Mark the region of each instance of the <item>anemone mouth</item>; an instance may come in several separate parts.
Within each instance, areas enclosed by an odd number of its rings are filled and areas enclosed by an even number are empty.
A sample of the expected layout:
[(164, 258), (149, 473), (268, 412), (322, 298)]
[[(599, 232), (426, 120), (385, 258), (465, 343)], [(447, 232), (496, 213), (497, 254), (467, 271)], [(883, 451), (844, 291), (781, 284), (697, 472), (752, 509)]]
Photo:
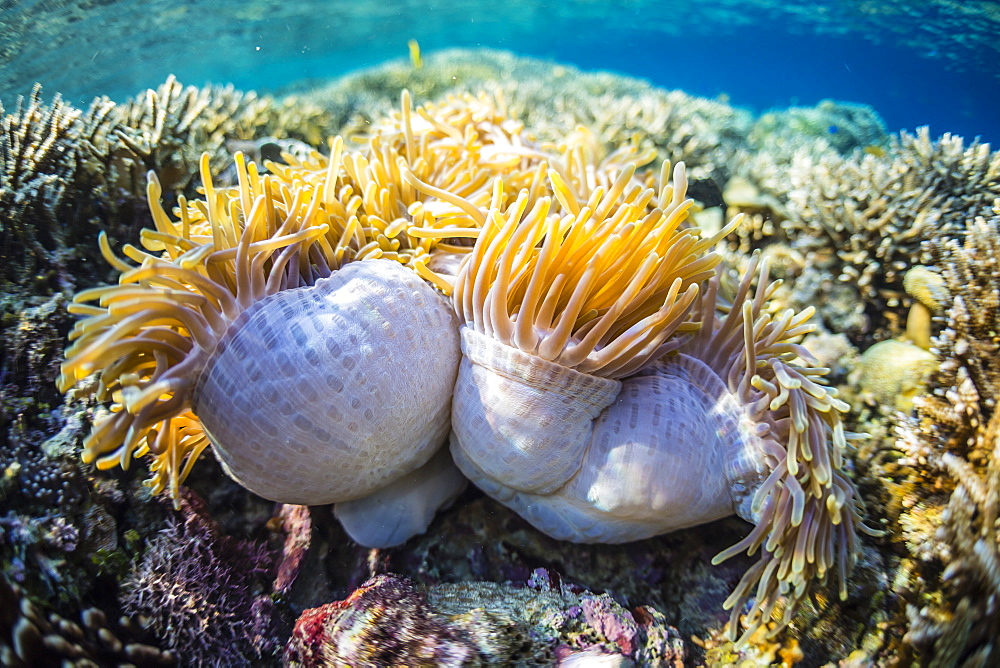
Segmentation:
[[(770, 621), (784, 598), (787, 602), (774, 633), (791, 621), (808, 592), (810, 583), (836, 571), (841, 598), (846, 597), (846, 576), (857, 557), (856, 528), (861, 525), (862, 502), (852, 482), (842, 472), (842, 454), (848, 439), (839, 415), (850, 409), (823, 380), (829, 369), (815, 366), (815, 359), (798, 341), (814, 327), (806, 323), (814, 311), (774, 313), (769, 303), (781, 281), (769, 281), (767, 265), (756, 252), (729, 305), (718, 302), (721, 274), (712, 279), (696, 310), (704, 319), (705, 327), (682, 347), (680, 351), (704, 362), (727, 384), (729, 396), (735, 397), (749, 422), (754, 425), (759, 458), (765, 463), (767, 476), (754, 492), (744, 517), (756, 525), (748, 536), (712, 559), (717, 564), (744, 551), (751, 555), (760, 550), (760, 560), (747, 571), (724, 605), (732, 611), (729, 634), (735, 641), (741, 613), (752, 598), (754, 602), (742, 621), (745, 629), (737, 644), (745, 644), (758, 629)], [(751, 295), (753, 278), (758, 284)]]

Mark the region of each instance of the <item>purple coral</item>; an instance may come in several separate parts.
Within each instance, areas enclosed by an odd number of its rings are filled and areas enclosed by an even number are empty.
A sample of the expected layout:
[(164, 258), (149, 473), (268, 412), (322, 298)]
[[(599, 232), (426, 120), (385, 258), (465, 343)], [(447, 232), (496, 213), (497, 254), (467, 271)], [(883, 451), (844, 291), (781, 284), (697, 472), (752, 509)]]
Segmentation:
[(273, 558), (266, 546), (250, 541), (224, 536), (200, 508), (200, 502), (188, 496), (184, 500), (179, 518), (174, 518), (151, 540), (143, 557), (122, 585), (121, 599), (123, 608), (130, 615), (140, 615), (149, 620), (149, 628), (160, 637), (165, 647), (175, 652), (185, 665), (246, 665), (250, 659), (264, 657), (278, 646), (272, 622), (273, 606), (267, 593)]
[(616, 644), (623, 654), (632, 655), (641, 643), (639, 636), (639, 628), (632, 614), (617, 605), (607, 596), (584, 596), (581, 601), (582, 610), (587, 623), (601, 636)]

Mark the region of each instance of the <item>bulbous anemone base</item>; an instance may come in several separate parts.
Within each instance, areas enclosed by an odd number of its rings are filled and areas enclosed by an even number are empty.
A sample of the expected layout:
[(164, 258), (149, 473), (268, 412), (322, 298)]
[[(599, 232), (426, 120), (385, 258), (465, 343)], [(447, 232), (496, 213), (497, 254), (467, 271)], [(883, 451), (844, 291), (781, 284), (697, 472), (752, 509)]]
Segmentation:
[(449, 430), (450, 401), (460, 355), (456, 319), (446, 300), (413, 272), (390, 260), (369, 260), (349, 264), (311, 286), (281, 291), (250, 306), (232, 323), (209, 360), (196, 388), (193, 406), (225, 471), (242, 485), (266, 499), (314, 506), (366, 497), (425, 464), (444, 442)]
[(402, 544), (411, 537), (424, 533), (438, 511), (450, 505), (466, 487), (467, 480), (453, 462), (447, 448), (441, 448), (425, 465), (403, 476), (371, 495), (352, 501), (335, 504), (334, 515), (353, 540), (366, 547), (387, 548)]
[[(519, 360), (519, 355), (483, 354), (484, 348), (510, 348), (465, 326), (462, 330), (463, 357), (455, 392), (451, 449), (457, 465), (478, 487), (522, 516), (540, 530), (561, 541), (617, 543), (633, 541), (715, 520), (738, 512), (751, 522), (749, 507), (754, 493), (769, 472), (754, 427), (720, 378), (703, 362), (682, 354), (672, 355), (621, 381), (621, 389), (597, 415), (583, 424), (566, 424), (557, 416), (544, 414), (551, 407), (525, 405), (522, 399), (576, 372), (533, 356), (532, 372), (526, 375), (513, 365), (502, 366), (497, 360)], [(514, 480), (489, 474), (502, 469), (495, 462), (515, 461), (529, 470), (518, 478), (531, 481), (531, 469), (568, 471), (557, 488), (540, 493)], [(560, 440), (561, 429), (574, 436), (584, 429), (588, 435), (574, 462), (551, 462), (559, 453), (530, 447), (540, 440)], [(518, 406), (519, 439), (507, 438), (511, 405)], [(495, 377), (502, 377), (504, 390), (517, 396), (497, 397)], [(580, 412), (561, 412), (582, 420)], [(547, 366), (548, 374), (538, 374), (539, 366)]]

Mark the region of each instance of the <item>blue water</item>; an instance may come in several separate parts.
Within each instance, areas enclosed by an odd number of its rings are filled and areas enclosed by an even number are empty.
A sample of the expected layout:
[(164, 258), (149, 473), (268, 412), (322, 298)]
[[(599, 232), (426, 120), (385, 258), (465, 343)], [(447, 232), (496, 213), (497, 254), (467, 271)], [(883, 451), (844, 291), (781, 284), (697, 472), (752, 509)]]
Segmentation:
[[(529, 0), (488, 3), (472, 0), (443, 3), (391, 0), (360, 2), (304, 0), (289, 2), (198, 0), (171, 3), (164, 0), (104, 0), (83, 13), (84, 19), (51, 25), (65, 25), (67, 54), (46, 59), (61, 35), (28, 34), (21, 58), (7, 66), (24, 71), (14, 90), (0, 86), (0, 97), (10, 109), (13, 94), (27, 92), (34, 80), (41, 80), (48, 95), (57, 92), (81, 107), (99, 93), (121, 100), (162, 82), (172, 72), (185, 84), (232, 83), (241, 89), (278, 90), (299, 79), (325, 79), (407, 55), (406, 40), (417, 38), (425, 53), (452, 47), (488, 47), (567, 63), (589, 70), (611, 70), (646, 79), (659, 86), (709, 97), (724, 95), (731, 104), (758, 111), (795, 105), (810, 106), (825, 98), (872, 105), (892, 131), (930, 125), (932, 137), (947, 132), (1000, 144), (1000, 60), (992, 55), (1000, 41), (1000, 26), (994, 42), (984, 41), (992, 26), (982, 14), (967, 14), (954, 3), (861, 3), (824, 1), (708, 0), (694, 5), (673, 0), (634, 0), (617, 4), (568, 0), (554, 4)], [(72, 13), (73, 4), (57, 0), (38, 0), (58, 15)], [(978, 40), (955, 38), (955, 33), (974, 26)], [(948, 68), (948, 60), (972, 64), (962, 73)]]
[[(646, 78), (656, 85), (708, 97), (726, 95), (733, 105), (753, 108), (757, 112), (773, 107), (811, 106), (823, 99), (863, 103), (875, 108), (891, 131), (929, 125), (933, 137), (948, 131), (970, 139), (978, 135), (1000, 149), (1000, 83), (989, 71), (955, 73), (947, 69), (942, 61), (908, 49), (872, 44), (859, 38), (807, 37), (770, 31), (768, 48), (759, 48), (759, 30), (749, 28), (725, 40), (711, 42), (674, 39), (661, 40), (639, 62), (633, 57), (638, 44), (656, 43), (656, 34), (637, 32), (619, 41), (609, 41), (599, 50), (583, 51), (567, 44), (544, 55), (575, 64), (583, 68), (604, 68)], [(676, 48), (684, 49), (683, 59), (676, 60)]]

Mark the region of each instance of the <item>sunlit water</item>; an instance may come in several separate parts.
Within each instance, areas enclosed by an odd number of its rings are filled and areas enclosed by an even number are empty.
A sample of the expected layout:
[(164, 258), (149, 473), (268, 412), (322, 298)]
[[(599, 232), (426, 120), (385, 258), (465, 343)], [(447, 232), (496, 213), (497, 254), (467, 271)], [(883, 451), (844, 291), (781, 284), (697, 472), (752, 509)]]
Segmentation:
[(884, 118), (889, 131), (930, 125), (932, 135), (951, 132), (996, 143), (1000, 136), (1000, 7), (995, 3), (805, 0), (708, 1), (648, 0), (615, 3), (591, 1), (421, 2), (414, 0), (345, 1), (199, 0), (184, 2), (161, 0), (13, 1), (0, 3), (0, 100), (8, 108), (38, 80), (48, 96), (57, 92), (81, 107), (98, 94), (121, 100), (162, 82), (172, 72), (183, 84), (232, 83), (244, 90), (275, 91), (302, 79), (325, 79), (406, 55), (407, 40), (417, 39), (426, 54), (448, 47), (487, 47), (645, 78), (660, 86), (710, 97), (725, 96), (731, 104), (759, 111), (769, 108), (813, 104), (825, 98), (869, 104)]

